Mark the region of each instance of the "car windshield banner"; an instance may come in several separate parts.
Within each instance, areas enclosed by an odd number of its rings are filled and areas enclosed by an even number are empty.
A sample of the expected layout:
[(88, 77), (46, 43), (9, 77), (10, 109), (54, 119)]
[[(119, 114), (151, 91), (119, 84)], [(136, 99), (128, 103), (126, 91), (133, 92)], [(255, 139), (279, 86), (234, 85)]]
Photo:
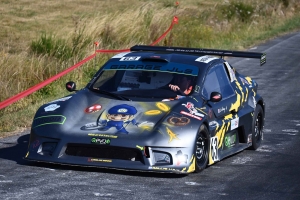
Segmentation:
[(172, 73), (189, 75), (196, 76), (198, 75), (198, 68), (194, 66), (184, 64), (172, 63), (158, 62), (160, 63), (154, 62), (149, 62), (145, 63), (140, 61), (138, 61), (139, 57), (135, 57), (136, 60), (132, 61), (133, 60), (124, 62), (120, 61), (114, 62), (110, 62), (106, 65), (104, 66), (103, 70), (134, 70), (151, 71), (155, 71)]

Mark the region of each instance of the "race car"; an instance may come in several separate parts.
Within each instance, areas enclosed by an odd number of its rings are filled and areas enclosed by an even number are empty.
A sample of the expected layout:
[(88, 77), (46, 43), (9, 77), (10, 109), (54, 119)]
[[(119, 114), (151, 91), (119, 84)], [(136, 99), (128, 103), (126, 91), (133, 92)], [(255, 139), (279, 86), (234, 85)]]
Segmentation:
[(104, 64), (84, 88), (77, 90), (75, 82), (67, 82), (66, 88), (71, 94), (43, 105), (38, 109), (34, 117), (31, 129), (29, 146), (25, 159), (32, 161), (36, 161), (71, 165), (90, 166), (115, 169), (160, 172), (183, 173), (200, 172), (208, 166), (245, 149), (257, 149), (263, 139), (263, 133), (265, 114), (265, 103), (262, 97), (257, 93), (258, 85), (256, 81), (249, 77), (238, 73), (225, 59), (225, 57), (239, 57), (260, 59), (260, 65), (266, 64), (266, 54), (255, 52), (157, 46), (136, 45), (130, 48), (129, 52), (122, 53), (115, 55)]

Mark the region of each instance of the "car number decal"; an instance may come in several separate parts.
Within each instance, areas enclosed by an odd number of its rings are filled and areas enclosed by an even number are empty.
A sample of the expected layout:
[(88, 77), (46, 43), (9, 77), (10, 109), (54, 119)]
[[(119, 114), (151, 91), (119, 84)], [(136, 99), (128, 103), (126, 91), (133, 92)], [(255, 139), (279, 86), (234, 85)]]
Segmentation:
[(122, 61), (136, 61), (140, 59), (142, 57), (138, 56), (134, 56), (130, 57), (123, 57), (119, 60)]
[(217, 161), (218, 159), (218, 138), (216, 137), (211, 137), (210, 142), (211, 149), (210, 153), (211, 151), (211, 156), (213, 161)]

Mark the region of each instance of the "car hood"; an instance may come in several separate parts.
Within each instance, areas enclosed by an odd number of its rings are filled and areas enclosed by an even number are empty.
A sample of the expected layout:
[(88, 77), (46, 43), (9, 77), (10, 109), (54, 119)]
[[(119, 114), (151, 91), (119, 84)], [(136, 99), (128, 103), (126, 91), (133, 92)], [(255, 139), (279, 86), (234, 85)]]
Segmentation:
[(196, 107), (200, 108), (201, 104), (194, 99), (189, 97), (174, 101), (141, 102), (137, 101), (132, 101), (116, 100), (102, 96), (98, 94), (85, 89), (74, 94), (48, 103), (42, 106), (38, 111), (34, 119), (32, 126), (33, 129), (39, 129), (39, 134), (45, 135), (50, 134), (54, 137), (59, 138), (61, 133), (76, 135), (85, 134), (95, 135), (99, 134), (114, 135), (125, 135), (133, 137), (151, 137), (154, 133), (159, 134), (165, 134), (172, 135), (174, 130), (179, 130), (184, 131), (183, 126), (193, 127), (197, 123), (203, 119), (204, 115), (197, 111), (191, 114), (191, 107), (186, 104), (192, 104), (192, 108)]

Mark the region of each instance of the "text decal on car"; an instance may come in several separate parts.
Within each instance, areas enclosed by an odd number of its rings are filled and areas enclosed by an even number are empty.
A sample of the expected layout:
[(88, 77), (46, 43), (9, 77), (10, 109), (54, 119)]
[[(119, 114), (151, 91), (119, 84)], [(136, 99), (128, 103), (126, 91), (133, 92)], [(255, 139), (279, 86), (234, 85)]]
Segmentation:
[[(164, 64), (166, 63), (148, 64), (150, 63), (144, 64), (146, 63), (139, 61), (141, 60), (123, 60), (121, 61), (126, 61), (126, 65), (125, 62), (110, 62), (108, 66), (107, 64), (104, 68), (104, 70), (140, 70), (159, 71), (172, 73), (185, 74), (195, 76), (199, 75), (198, 74), (199, 69), (197, 67), (189, 65), (184, 64), (172, 63)], [(122, 60), (123, 58), (130, 59), (135, 59), (138, 57), (123, 57)]]
[(96, 144), (105, 145), (109, 145), (111, 141), (110, 139), (106, 138), (91, 138), (91, 143)]

